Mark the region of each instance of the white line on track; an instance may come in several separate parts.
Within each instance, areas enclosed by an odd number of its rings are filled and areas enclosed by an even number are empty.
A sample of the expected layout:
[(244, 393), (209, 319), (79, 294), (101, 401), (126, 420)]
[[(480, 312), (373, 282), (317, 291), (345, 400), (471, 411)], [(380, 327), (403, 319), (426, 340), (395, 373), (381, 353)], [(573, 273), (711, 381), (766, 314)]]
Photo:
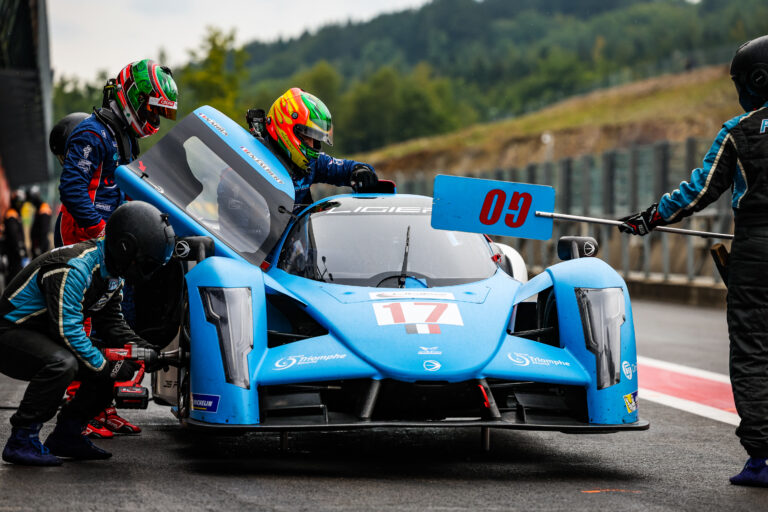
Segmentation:
[(728, 375), (708, 371), (647, 357), (641, 356), (637, 356), (637, 362), (644, 365), (670, 371), (723, 383), (730, 384), (730, 380)]
[(740, 421), (739, 416), (735, 414), (688, 400), (683, 399), (661, 393), (651, 390), (639, 388), (639, 398), (657, 403), (711, 419), (732, 425), (738, 425)]

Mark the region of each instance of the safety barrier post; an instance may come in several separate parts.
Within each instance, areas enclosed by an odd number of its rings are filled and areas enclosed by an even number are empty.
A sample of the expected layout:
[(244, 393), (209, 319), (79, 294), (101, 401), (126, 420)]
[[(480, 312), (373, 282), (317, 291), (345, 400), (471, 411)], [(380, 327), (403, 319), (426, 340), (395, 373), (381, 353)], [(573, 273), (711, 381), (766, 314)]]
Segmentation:
[[(670, 152), (670, 145), (668, 141), (662, 141), (654, 145), (654, 150), (653, 171), (655, 180), (654, 185), (654, 195), (656, 200), (668, 191)], [(663, 278), (665, 281), (669, 279), (670, 267), (669, 242), (666, 233), (661, 233), (662, 268)]]

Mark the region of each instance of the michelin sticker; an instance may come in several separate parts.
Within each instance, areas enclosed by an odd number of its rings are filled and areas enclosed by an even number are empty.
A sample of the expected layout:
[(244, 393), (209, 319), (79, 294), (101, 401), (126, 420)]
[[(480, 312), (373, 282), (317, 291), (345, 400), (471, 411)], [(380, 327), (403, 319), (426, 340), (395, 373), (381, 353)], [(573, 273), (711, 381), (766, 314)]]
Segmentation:
[(196, 411), (206, 412), (210, 412), (214, 413), (217, 412), (220, 396), (216, 395), (198, 394), (192, 393), (192, 409)]
[(638, 392), (637, 391), (623, 396), (626, 409), (627, 409), (628, 413), (632, 413), (637, 411), (638, 407), (637, 398)]
[(277, 371), (284, 370), (295, 366), (313, 364), (323, 361), (337, 360), (346, 358), (347, 354), (334, 354), (330, 355), (322, 355), (314, 356), (294, 355), (288, 356), (278, 359), (274, 364), (274, 369)]
[(563, 366), (570, 367), (571, 363), (567, 361), (557, 360), (542, 358), (528, 354), (515, 352), (516, 353), (508, 353), (507, 356), (510, 361), (516, 365), (525, 367), (530, 365), (545, 366)]

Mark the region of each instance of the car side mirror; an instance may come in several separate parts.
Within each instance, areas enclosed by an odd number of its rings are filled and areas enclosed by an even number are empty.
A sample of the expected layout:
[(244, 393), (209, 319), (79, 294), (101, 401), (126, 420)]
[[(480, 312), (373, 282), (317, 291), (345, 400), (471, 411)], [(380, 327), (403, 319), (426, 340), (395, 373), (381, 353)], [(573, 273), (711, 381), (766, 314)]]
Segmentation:
[(173, 257), (179, 260), (186, 261), (195, 261), (199, 263), (208, 257), (214, 255), (215, 251), (215, 245), (212, 239), (206, 236), (190, 236), (186, 237), (179, 237), (176, 241)]
[(558, 257), (563, 261), (585, 257), (593, 257), (597, 255), (599, 247), (597, 241), (592, 237), (569, 236), (565, 236), (558, 239), (557, 249)]

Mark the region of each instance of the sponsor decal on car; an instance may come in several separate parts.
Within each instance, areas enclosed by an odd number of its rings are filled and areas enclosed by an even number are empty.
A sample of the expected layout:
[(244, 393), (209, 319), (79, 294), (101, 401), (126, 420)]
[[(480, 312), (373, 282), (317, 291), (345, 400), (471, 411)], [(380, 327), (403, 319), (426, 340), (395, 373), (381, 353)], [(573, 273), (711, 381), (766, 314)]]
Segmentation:
[(191, 253), (191, 248), (188, 242), (184, 240), (179, 240), (176, 244), (174, 248), (174, 252), (177, 257), (182, 259), (187, 257)]
[(438, 324), (406, 324), (406, 334), (441, 334), (440, 325)]
[(334, 354), (330, 355), (319, 355), (315, 356), (295, 355), (288, 356), (278, 359), (274, 364), (274, 369), (278, 371), (287, 369), (297, 365), (315, 364), (324, 361), (337, 360), (346, 358), (347, 354)]
[(628, 412), (631, 413), (637, 411), (638, 407), (637, 398), (638, 392), (636, 391), (629, 394), (623, 396), (625, 406)]
[(252, 159), (279, 184), (283, 184), (283, 181), (279, 178), (277, 174), (270, 169), (265, 163), (244, 146), (240, 146), (241, 151), (242, 150)]
[(426, 371), (430, 371), (432, 372), (437, 371), (441, 369), (441, 363), (435, 360), (425, 360), (423, 363), (423, 367)]
[(224, 136), (228, 136), (228, 132), (217, 122), (203, 113), (198, 113), (198, 115), (212, 126), (218, 131), (224, 135)]
[(416, 215), (429, 214), (432, 212), (432, 207), (410, 206), (359, 206), (353, 209), (343, 209), (343, 207), (336, 207), (323, 211), (324, 214), (418, 214)]
[(417, 354), (422, 355), (441, 355), (442, 353), (438, 346), (431, 347), (427, 347), (421, 346), (418, 348), (420, 349), (417, 353)]
[(220, 396), (216, 395), (198, 394), (192, 393), (192, 409), (197, 411), (208, 412), (217, 412)]
[(627, 378), (627, 379), (631, 380), (633, 379), (633, 375), (637, 372), (637, 364), (633, 365), (631, 364), (627, 361), (623, 361), (622, 365), (622, 369), (624, 374)]
[(564, 366), (568, 367), (572, 365), (568, 361), (549, 359), (530, 355), (530, 354), (514, 352), (507, 354), (508, 359), (513, 363), (519, 366), (527, 366), (531, 365), (546, 366)]
[(455, 300), (453, 293), (447, 292), (417, 291), (389, 291), (387, 292), (370, 292), (369, 295), (370, 299), (374, 300), (381, 299), (422, 299), (445, 300)]

